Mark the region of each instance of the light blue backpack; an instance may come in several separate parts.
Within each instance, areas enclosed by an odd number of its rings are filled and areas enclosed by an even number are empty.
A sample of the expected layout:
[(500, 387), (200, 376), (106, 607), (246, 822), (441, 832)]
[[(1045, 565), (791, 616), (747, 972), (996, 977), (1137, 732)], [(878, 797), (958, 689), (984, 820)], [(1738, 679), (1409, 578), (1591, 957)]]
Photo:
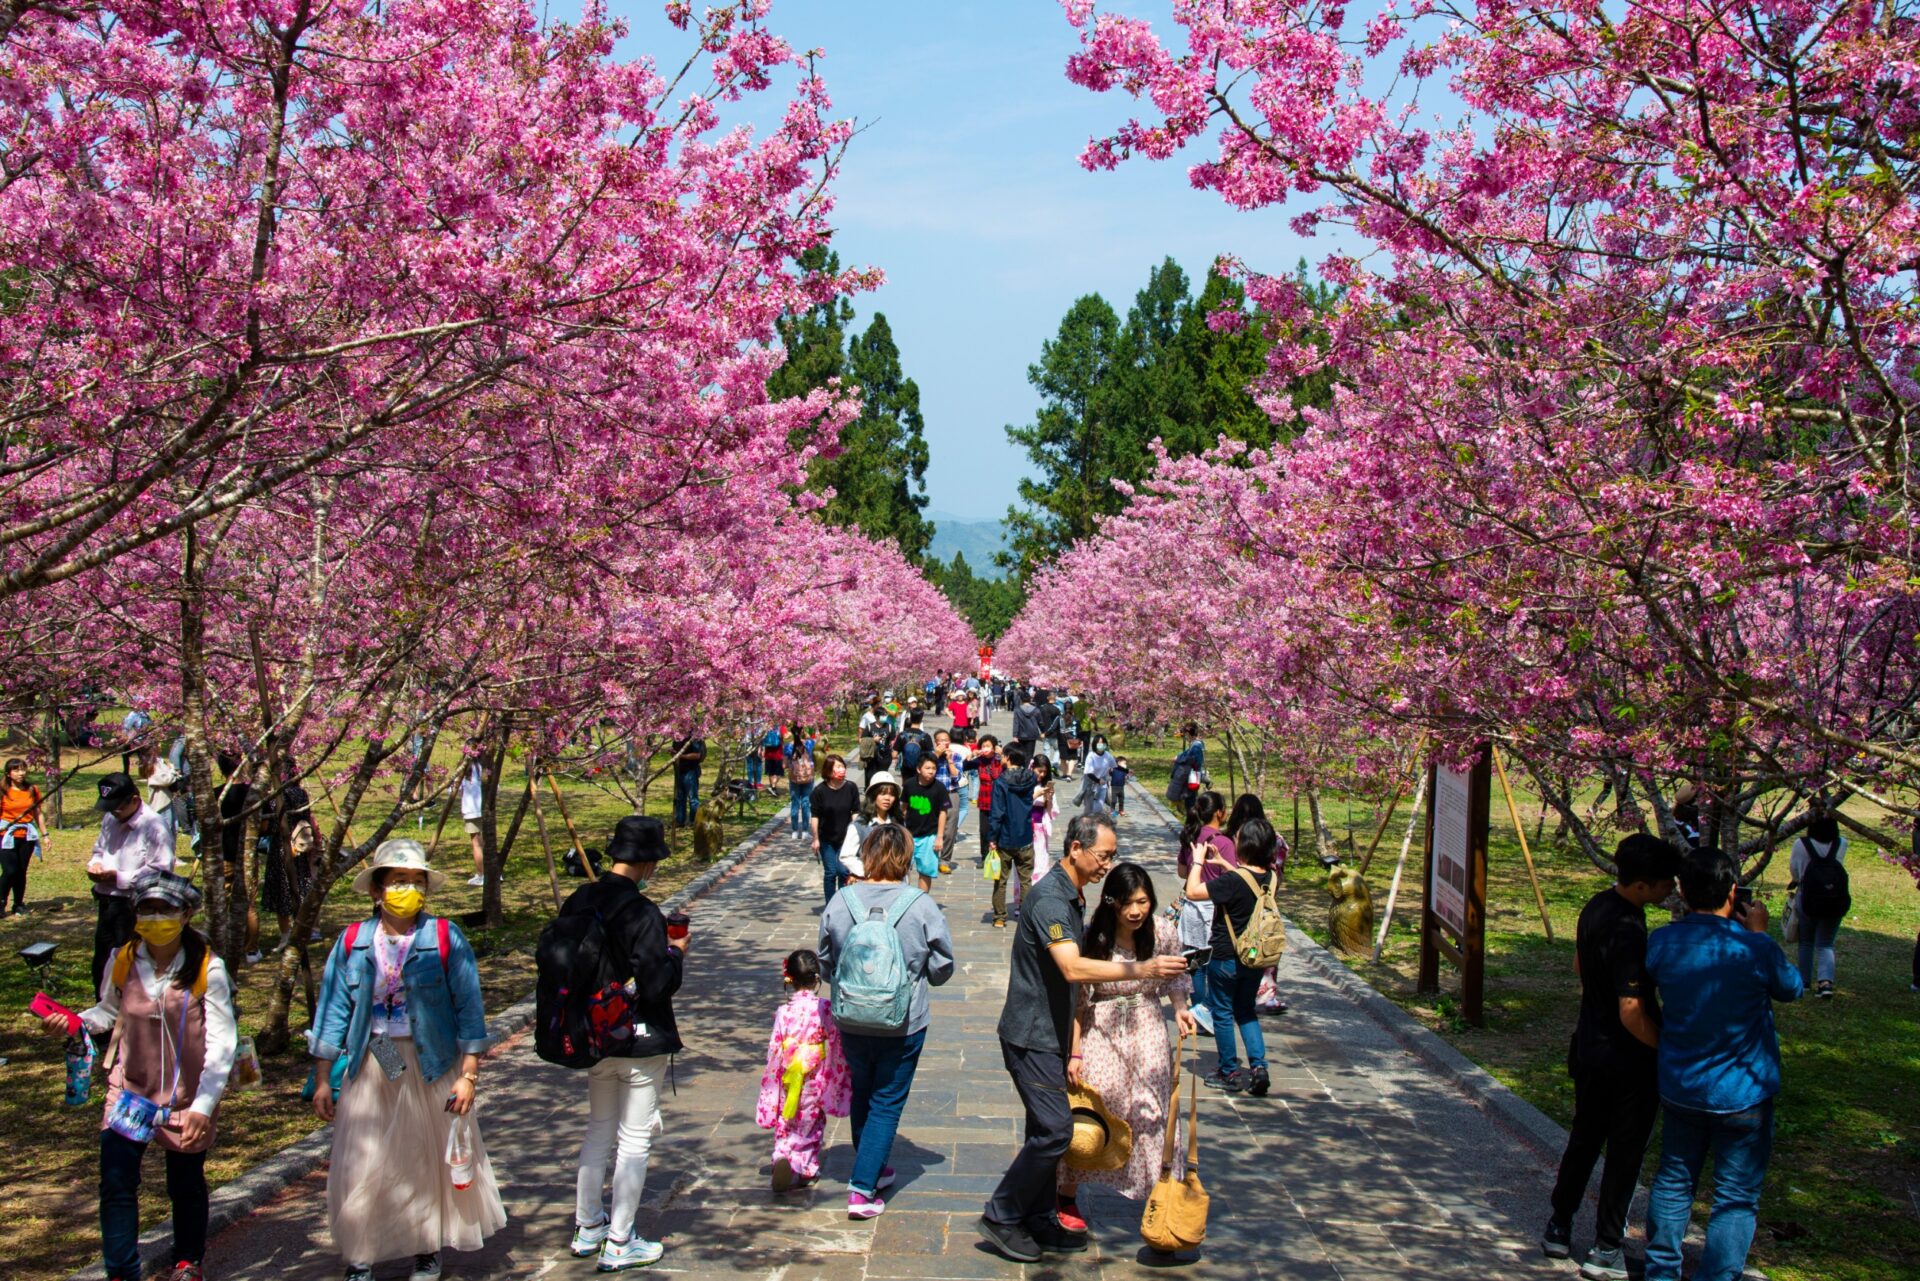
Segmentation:
[(851, 886), (841, 890), (855, 922), (841, 955), (835, 960), (831, 1002), (833, 1016), (842, 1030), (868, 1034), (901, 1034), (907, 1025), (913, 984), (897, 931), (898, 922), (922, 892), (904, 887), (890, 910), (868, 909)]

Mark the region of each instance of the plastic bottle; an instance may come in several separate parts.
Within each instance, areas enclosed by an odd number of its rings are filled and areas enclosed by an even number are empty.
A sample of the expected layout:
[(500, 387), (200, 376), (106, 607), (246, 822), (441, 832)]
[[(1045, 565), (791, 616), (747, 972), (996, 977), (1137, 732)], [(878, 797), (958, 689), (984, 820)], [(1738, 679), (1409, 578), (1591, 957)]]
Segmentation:
[(456, 1190), (465, 1190), (473, 1184), (473, 1145), (470, 1119), (462, 1114), (454, 1117), (448, 1136), (445, 1153), (445, 1158), (449, 1168), (452, 1185)]

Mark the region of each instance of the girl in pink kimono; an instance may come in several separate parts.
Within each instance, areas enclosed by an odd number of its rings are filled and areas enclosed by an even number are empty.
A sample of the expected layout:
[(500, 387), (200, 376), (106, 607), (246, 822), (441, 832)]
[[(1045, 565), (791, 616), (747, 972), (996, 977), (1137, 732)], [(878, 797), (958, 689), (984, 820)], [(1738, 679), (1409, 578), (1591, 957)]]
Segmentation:
[(791, 994), (775, 1017), (756, 1113), (757, 1125), (775, 1130), (771, 1184), (776, 1195), (807, 1186), (817, 1180), (828, 1116), (847, 1117), (850, 1107), (850, 1079), (837, 1027), (830, 1014), (830, 1002), (818, 994), (819, 962), (815, 952), (803, 949), (792, 952), (784, 963), (784, 977)]

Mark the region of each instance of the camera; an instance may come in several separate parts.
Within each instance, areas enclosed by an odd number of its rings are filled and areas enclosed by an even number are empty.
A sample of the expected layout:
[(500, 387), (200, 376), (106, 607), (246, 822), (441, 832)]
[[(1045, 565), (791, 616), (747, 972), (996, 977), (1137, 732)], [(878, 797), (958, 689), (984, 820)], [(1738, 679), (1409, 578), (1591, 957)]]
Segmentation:
[(1188, 972), (1197, 972), (1209, 962), (1212, 956), (1212, 947), (1202, 947), (1185, 949), (1183, 954)]

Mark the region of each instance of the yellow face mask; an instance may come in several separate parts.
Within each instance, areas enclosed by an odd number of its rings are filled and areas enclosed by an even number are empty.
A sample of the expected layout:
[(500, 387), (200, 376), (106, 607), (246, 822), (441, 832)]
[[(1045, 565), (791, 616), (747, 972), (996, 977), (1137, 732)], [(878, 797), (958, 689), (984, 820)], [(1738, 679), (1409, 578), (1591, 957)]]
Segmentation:
[(174, 917), (141, 917), (136, 919), (135, 932), (146, 943), (159, 947), (170, 946), (179, 939), (184, 929), (185, 921)]
[(384, 893), (384, 901), (386, 908), (399, 918), (410, 918), (416, 916), (422, 911), (425, 901), (425, 893), (416, 886), (406, 885), (389, 888)]

